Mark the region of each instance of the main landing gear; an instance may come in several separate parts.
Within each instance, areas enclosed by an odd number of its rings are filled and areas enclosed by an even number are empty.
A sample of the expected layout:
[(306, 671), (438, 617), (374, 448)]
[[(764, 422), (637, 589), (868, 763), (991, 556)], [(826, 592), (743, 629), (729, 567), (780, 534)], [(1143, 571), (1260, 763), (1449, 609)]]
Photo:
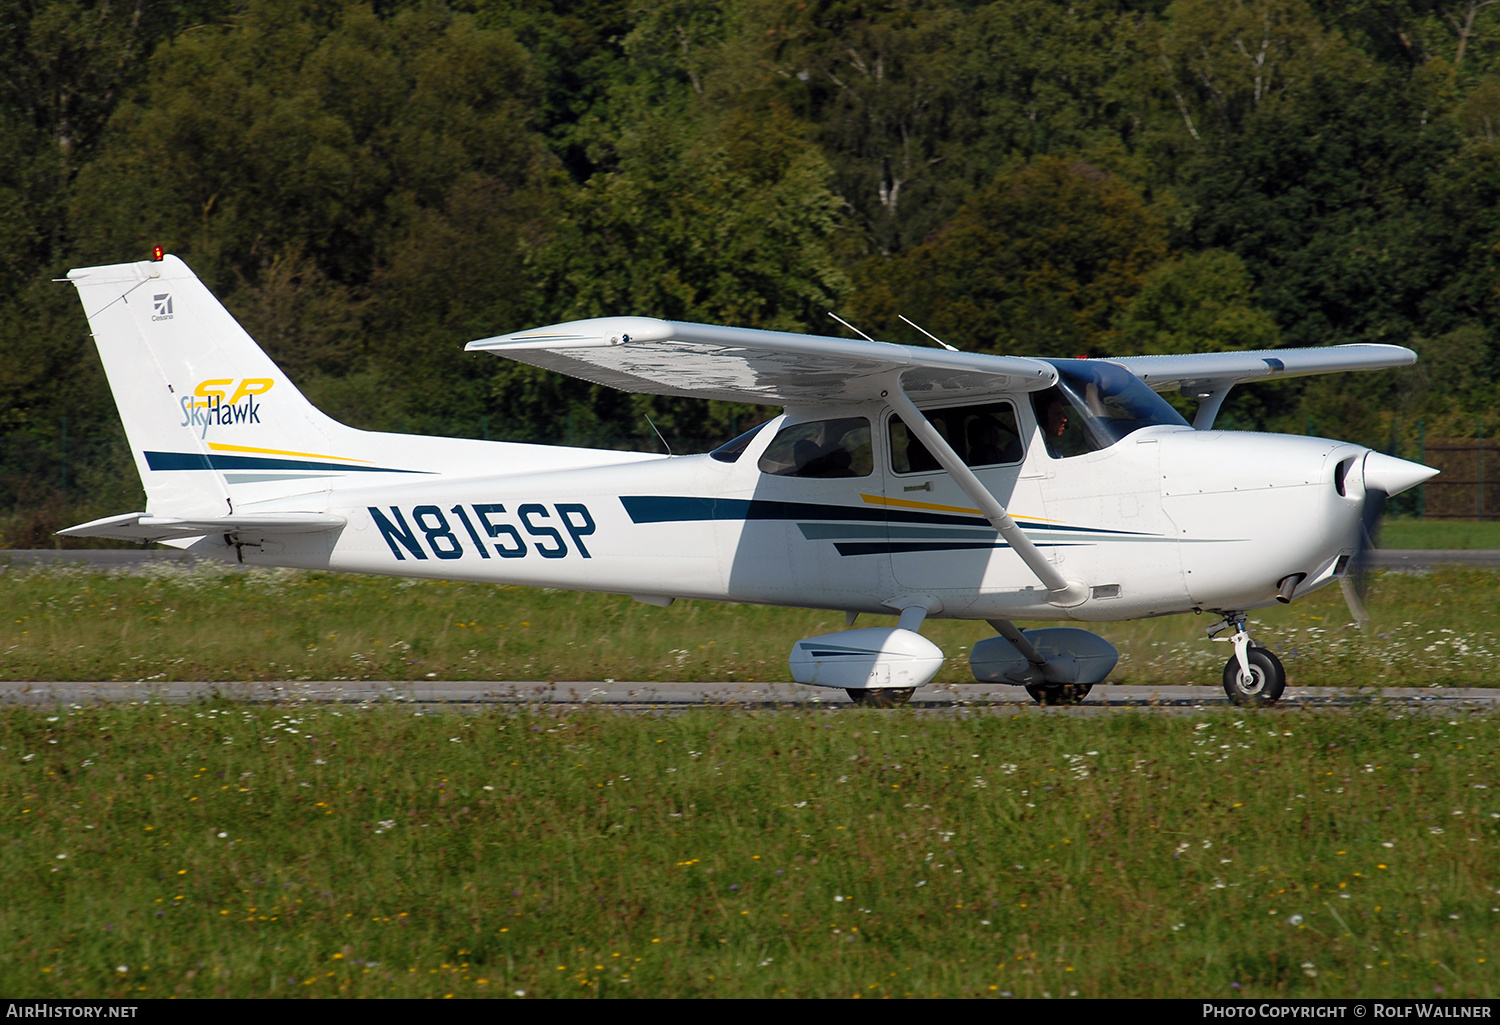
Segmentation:
[(845, 690), (854, 704), (869, 708), (893, 708), (906, 704), (914, 694), (915, 688), (873, 688), (861, 689), (849, 688)]
[[(1265, 706), (1273, 704), (1281, 697), (1286, 685), (1286, 672), (1280, 661), (1270, 649), (1255, 644), (1246, 630), (1246, 615), (1241, 612), (1226, 612), (1220, 622), (1207, 631), (1212, 640), (1233, 643), (1234, 655), (1228, 660), (1223, 673), (1223, 686), (1230, 701), (1239, 706)], [(1230, 628), (1235, 632), (1227, 637), (1214, 636)]]
[(1093, 684), (1027, 684), (1024, 689), (1039, 705), (1054, 706), (1064, 706), (1080, 704), (1092, 689)]

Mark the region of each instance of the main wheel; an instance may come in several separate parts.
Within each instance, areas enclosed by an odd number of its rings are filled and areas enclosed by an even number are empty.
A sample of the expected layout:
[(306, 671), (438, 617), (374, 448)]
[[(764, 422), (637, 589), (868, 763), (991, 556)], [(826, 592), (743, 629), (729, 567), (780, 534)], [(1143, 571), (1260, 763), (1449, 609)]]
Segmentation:
[(1251, 675), (1248, 680), (1241, 678), (1238, 658), (1230, 657), (1223, 674), (1223, 687), (1232, 703), (1243, 706), (1264, 706), (1274, 704), (1282, 695), (1286, 682), (1285, 669), (1273, 652), (1263, 647), (1251, 647), (1246, 651)]
[(893, 708), (906, 704), (914, 693), (914, 688), (851, 689), (846, 691), (854, 704), (864, 707), (877, 708)]
[(1025, 690), (1039, 704), (1052, 706), (1080, 704), (1092, 689), (1093, 684), (1058, 684), (1056, 685), (1026, 685)]

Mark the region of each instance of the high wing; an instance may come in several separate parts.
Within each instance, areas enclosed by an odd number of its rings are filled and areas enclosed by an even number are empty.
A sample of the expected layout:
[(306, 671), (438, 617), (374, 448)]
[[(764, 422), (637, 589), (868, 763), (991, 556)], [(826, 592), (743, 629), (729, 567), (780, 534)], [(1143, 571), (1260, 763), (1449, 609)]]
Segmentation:
[(1224, 400), (1233, 385), (1246, 382), (1334, 372), (1377, 370), (1414, 364), (1418, 355), (1409, 348), (1386, 344), (1350, 344), (1329, 347), (1126, 357), (1110, 360), (1126, 368), (1157, 392), (1175, 389), (1200, 400), (1192, 426), (1198, 430), (1211, 429)]
[[(466, 350), (489, 352), (622, 391), (776, 404), (864, 399), (878, 393), (897, 372), (908, 395), (958, 395), (1040, 390), (1056, 383), (1057, 371), (1045, 360), (920, 348), (884, 342), (676, 322), (640, 317), (610, 317), (564, 323), (470, 342)], [(1206, 399), (1214, 414), (1231, 386), (1249, 381), (1410, 365), (1417, 357), (1409, 348), (1385, 344), (1354, 344), (1328, 347), (1110, 358), (1157, 391), (1177, 390)]]
[(1125, 367), (1158, 392), (1176, 388), (1188, 392), (1209, 393), (1234, 384), (1269, 378), (1282, 378), (1336, 372), (1382, 369), (1410, 365), (1416, 361), (1417, 355), (1412, 349), (1390, 344), (1351, 344), (1326, 347), (1168, 355), (1151, 355), (1113, 358), (1109, 361)]
[(1049, 363), (1029, 358), (952, 352), (881, 342), (676, 322), (640, 317), (613, 317), (572, 322), (469, 342), (467, 351), (486, 351), (622, 391), (783, 405), (820, 401), (862, 400), (879, 394), (897, 373), (907, 394), (951, 396), (1046, 389), (1056, 382), (1057, 372)]

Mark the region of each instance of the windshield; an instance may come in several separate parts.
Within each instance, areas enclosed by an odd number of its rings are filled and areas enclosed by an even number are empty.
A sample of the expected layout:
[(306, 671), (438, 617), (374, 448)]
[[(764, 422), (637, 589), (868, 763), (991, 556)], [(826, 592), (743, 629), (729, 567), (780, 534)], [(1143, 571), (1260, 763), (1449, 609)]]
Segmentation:
[(1050, 455), (1063, 458), (1105, 448), (1140, 428), (1162, 425), (1188, 427), (1187, 423), (1175, 409), (1128, 370), (1103, 360), (1045, 360), (1059, 370), (1058, 386), (1032, 394), (1033, 407)]

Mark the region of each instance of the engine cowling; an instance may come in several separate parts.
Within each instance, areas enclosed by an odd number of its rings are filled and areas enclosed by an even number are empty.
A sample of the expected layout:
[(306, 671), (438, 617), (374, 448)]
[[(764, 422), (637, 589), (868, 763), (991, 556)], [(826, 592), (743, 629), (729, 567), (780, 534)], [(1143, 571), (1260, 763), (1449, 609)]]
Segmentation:
[(797, 641), (788, 657), (792, 676), (798, 683), (846, 689), (914, 688), (927, 684), (941, 668), (944, 658), (942, 651), (931, 641), (914, 631), (897, 628), (862, 628), (812, 637)]

